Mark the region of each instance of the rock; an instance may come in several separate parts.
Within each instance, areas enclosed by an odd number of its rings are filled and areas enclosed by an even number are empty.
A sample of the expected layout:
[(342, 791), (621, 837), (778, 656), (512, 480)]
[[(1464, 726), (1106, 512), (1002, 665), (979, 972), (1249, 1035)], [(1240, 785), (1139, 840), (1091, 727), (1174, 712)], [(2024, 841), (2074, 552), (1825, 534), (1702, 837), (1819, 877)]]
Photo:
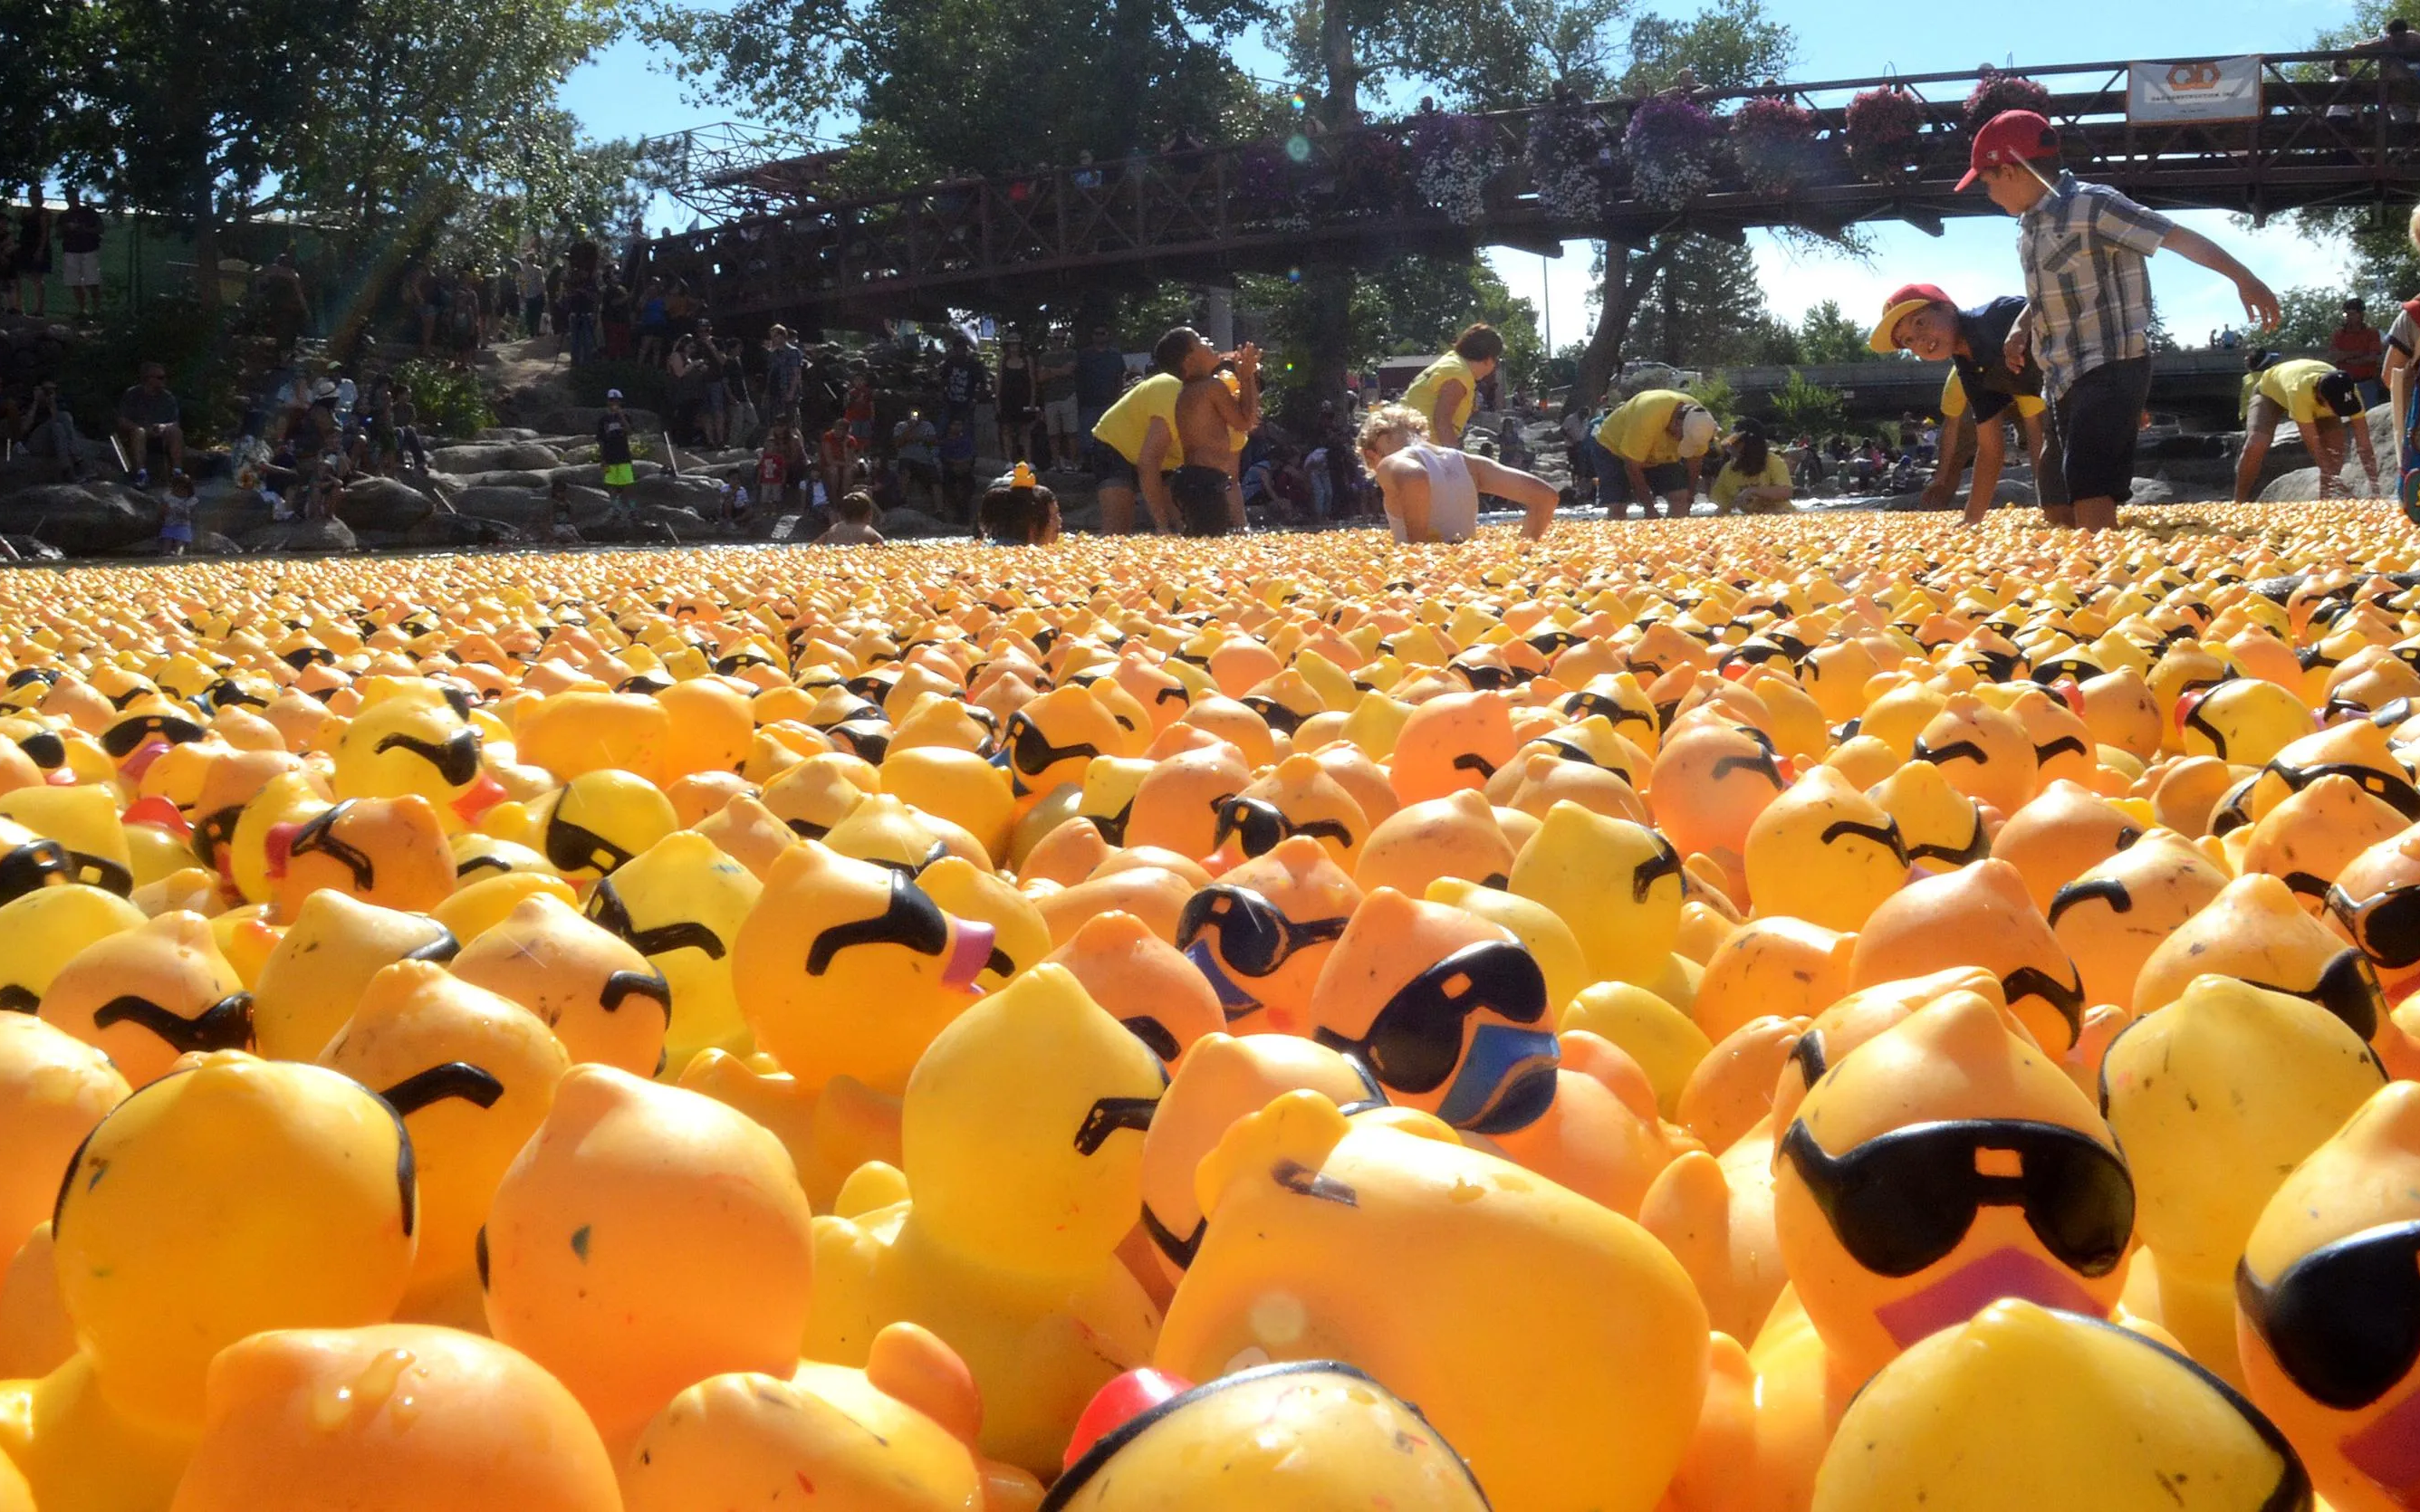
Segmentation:
[(526, 537), (512, 524), (467, 514), (433, 514), (411, 526), (404, 533), (407, 544), (423, 548), (453, 548), (495, 547), (520, 543)]
[(676, 477), (659, 472), (641, 478), (626, 491), (626, 501), (632, 505), (661, 505), (680, 509), (693, 509), (702, 513), (717, 506), (721, 491), (719, 481), (689, 474)]
[(29, 562), (63, 561), (65, 556), (57, 548), (30, 535), (8, 533), (0, 536), (19, 560)]
[(2134, 505), (2162, 505), (2176, 502), (2178, 496), (2173, 486), (2162, 479), (2137, 477), (2133, 480), (2132, 489), (2128, 502)]
[(876, 522), (876, 528), (889, 539), (919, 539), (966, 533), (963, 529), (920, 510), (904, 507), (884, 512)]
[[(550, 434), (573, 434), (593, 436), (598, 422), (606, 411), (601, 408), (571, 407), (549, 410), (531, 418), (530, 424), (539, 431)], [(657, 412), (627, 406), (624, 411), (634, 430), (642, 432), (656, 432), (662, 430), (662, 420)]]
[(505, 426), (498, 426), (481, 429), (473, 439), (476, 442), (486, 443), (535, 441), (543, 440), (539, 432), (528, 428)]
[(243, 548), (227, 535), (208, 530), (197, 530), (194, 541), (189, 546), (189, 554), (225, 556), (241, 554)]
[(498, 470), (461, 476), (458, 481), (460, 486), (466, 489), (473, 487), (496, 487), (535, 489), (542, 491), (549, 486), (550, 473), (545, 471), (519, 470)]
[(240, 545), (249, 553), (268, 555), (297, 555), (351, 551), (359, 548), (360, 539), (340, 518), (326, 518), (272, 523), (243, 537)]
[(537, 471), (560, 466), (562, 460), (552, 449), (530, 440), (443, 446), (429, 451), (428, 463), (433, 471), (465, 474), (497, 471)]
[[(2320, 470), (2316, 467), (2304, 467), (2280, 475), (2265, 486), (2258, 495), (2259, 501), (2315, 501), (2319, 498)], [(2361, 469), (2357, 458), (2350, 459), (2338, 479), (2342, 491), (2356, 499), (2382, 495), (2391, 487), (2391, 479), (2382, 477), (2375, 487)], [(2381, 459), (2381, 470), (2391, 473), (2392, 468)]]
[(337, 496), (335, 507), (338, 516), (350, 529), (387, 532), (403, 532), (436, 511), (437, 505), (428, 493), (395, 478), (363, 477), (345, 486)]
[(36, 536), (70, 556), (101, 554), (156, 534), (163, 510), (159, 500), (117, 483), (94, 482), (78, 484), (55, 484), (20, 490), (0, 500), (0, 525), (13, 532)]
[[(549, 486), (555, 480), (566, 481), (576, 486), (601, 487), (603, 484), (601, 465), (593, 462), (584, 465), (557, 467), (546, 471), (542, 475)], [(661, 464), (642, 458), (631, 464), (635, 479), (644, 480), (663, 472)]]

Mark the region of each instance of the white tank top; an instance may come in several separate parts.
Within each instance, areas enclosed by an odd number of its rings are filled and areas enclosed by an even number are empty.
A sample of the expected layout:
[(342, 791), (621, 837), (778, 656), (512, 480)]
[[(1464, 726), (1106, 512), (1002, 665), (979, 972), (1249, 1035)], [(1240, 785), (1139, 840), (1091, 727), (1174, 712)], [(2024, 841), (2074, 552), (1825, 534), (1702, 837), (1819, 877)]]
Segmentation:
[[(1462, 452), (1415, 441), (1404, 450), (1420, 462), (1427, 475), (1430, 495), (1429, 526), (1435, 541), (1457, 542), (1469, 539), (1477, 531), (1480, 496)], [(1397, 542), (1407, 539), (1403, 518), (1389, 516), (1390, 528)]]

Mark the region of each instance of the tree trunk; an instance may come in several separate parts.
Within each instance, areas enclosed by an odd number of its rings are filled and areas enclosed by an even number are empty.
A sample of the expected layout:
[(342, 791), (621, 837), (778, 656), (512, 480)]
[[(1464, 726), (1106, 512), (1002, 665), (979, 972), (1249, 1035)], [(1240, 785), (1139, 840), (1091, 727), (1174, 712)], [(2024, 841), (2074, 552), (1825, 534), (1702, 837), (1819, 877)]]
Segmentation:
[(1326, 0), (1322, 7), (1321, 40), (1326, 81), (1326, 123), (1332, 131), (1350, 127), (1358, 123), (1357, 92), (1358, 69), (1344, 0)]
[(1564, 411), (1590, 412), (1621, 369), (1622, 349), (1640, 301), (1673, 254), (1676, 238), (1658, 236), (1645, 251), (1611, 244), (1606, 247), (1604, 295), (1600, 316), (1578, 363), (1576, 375)]
[(1324, 263), (1305, 269), (1302, 297), (1308, 310), (1310, 384), (1314, 405), (1322, 401), (1334, 402), (1340, 414), (1345, 411), (1346, 388), (1343, 374), (1356, 355), (1351, 349), (1351, 313), (1357, 275), (1350, 264)]
[(215, 316), (222, 310), (223, 302), (219, 272), (218, 207), (216, 203), (214, 177), (206, 164), (196, 171), (196, 184), (194, 193), (195, 279), (195, 294), (202, 308)]

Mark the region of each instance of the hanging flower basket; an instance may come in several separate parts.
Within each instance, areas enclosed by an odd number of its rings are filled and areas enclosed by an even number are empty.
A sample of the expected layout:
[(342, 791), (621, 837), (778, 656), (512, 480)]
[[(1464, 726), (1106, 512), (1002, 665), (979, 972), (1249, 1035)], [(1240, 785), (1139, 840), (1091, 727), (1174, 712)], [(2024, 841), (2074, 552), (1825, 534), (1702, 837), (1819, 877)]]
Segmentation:
[(1764, 97), (1746, 101), (1730, 119), (1730, 139), (1744, 179), (1751, 190), (1767, 194), (1785, 194), (1798, 187), (1812, 171), (1821, 119), (1814, 111), (1787, 99)]
[(1525, 151), (1529, 176), (1543, 209), (1559, 220), (1594, 221), (1599, 218), (1611, 194), (1616, 155), (1613, 132), (1602, 118), (1580, 100), (1557, 100), (1536, 111)]
[(1844, 112), (1848, 153), (1853, 163), (1869, 175), (1882, 176), (1903, 172), (1909, 167), (1925, 122), (1921, 103), (1901, 86), (1890, 85), (1855, 95)]
[(1661, 208), (1678, 208), (1714, 185), (1713, 159), (1723, 130), (1722, 123), (1693, 100), (1679, 95), (1659, 95), (1641, 101), (1634, 108), (1624, 137), (1624, 154), (1630, 162), (1633, 188), (1640, 200)]
[(1978, 82), (1962, 107), (1962, 126), (1970, 137), (1995, 116), (2009, 110), (2024, 110), (2048, 116), (2052, 97), (2048, 88), (2036, 81), (1986, 65), (1979, 71)]
[(1248, 219), (1264, 219), (1283, 213), (1292, 207), (1294, 197), (1291, 166), (1282, 146), (1265, 141), (1245, 148), (1237, 160), (1234, 199), (1239, 209)]
[(1457, 113), (1424, 111), (1414, 116), (1406, 130), (1407, 147), (1414, 164), (1414, 179), (1423, 200), (1461, 225), (1474, 224), (1485, 214), (1487, 191), (1505, 163), (1487, 121)]

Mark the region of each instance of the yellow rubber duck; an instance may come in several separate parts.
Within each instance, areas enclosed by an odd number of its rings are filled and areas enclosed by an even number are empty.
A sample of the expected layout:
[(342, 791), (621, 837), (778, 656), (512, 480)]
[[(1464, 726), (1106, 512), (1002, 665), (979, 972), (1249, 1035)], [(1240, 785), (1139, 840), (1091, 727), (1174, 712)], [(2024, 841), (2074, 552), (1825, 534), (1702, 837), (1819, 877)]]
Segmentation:
[(573, 1392), (619, 1464), (641, 1430), (678, 1392), (709, 1376), (740, 1369), (784, 1376), (795, 1366), (814, 1272), (808, 1203), (780, 1141), (744, 1115), (712, 1099), (594, 1064), (566, 1072), (546, 1119), (503, 1175), (481, 1231), (487, 1319), (494, 1338), (527, 1354)]
[[(1633, 1223), (1498, 1158), (1461, 1147), (1435, 1120), (1404, 1111), (1349, 1120), (1320, 1092), (1294, 1091), (1235, 1125), (1201, 1169), (1207, 1233), (1163, 1325), (1154, 1365), (1186, 1380), (1207, 1380), (1273, 1363), (1334, 1359), (1359, 1368), (1414, 1402), (1461, 1453), (1495, 1504), (1506, 1507), (1645, 1512), (1656, 1505), (1683, 1453), (1705, 1383), (1709, 1337), (1703, 1307), (1672, 1257)], [(1523, 1256), (1519, 1288), (1486, 1285), (1511, 1253)]]
[(258, 1334), (230, 1346), (210, 1365), (202, 1435), (177, 1489), (170, 1512), (302, 1512), (340, 1502), (412, 1512), (614, 1512), (621, 1507), (613, 1463), (576, 1398), (528, 1357), (486, 1338), (427, 1324), (395, 1323), (347, 1329), (287, 1329)]
[(1068, 971), (1046, 964), (977, 1003), (939, 1033), (907, 1087), (903, 1122), (904, 1184), (891, 1178), (884, 1206), (859, 1209), (845, 1189), (837, 1214), (815, 1219), (816, 1292), (804, 1351), (811, 1359), (861, 1367), (876, 1335), (891, 1322), (914, 1321), (933, 1330), (965, 1359), (984, 1395), (983, 1452), (1042, 1474), (1055, 1471), (1078, 1412), (1109, 1377), (1148, 1359), (1158, 1312), (1115, 1255), (1139, 1215), (1143, 1134), (1167, 1082), (1158, 1058), (1089, 998)]
[(1948, 1512), (2021, 1512), (2047, 1506), (2090, 1506), (2118, 1512), (2259, 1512), (2312, 1506), (2310, 1476), (2278, 1427), (2228, 1385), (2156, 1339), (2098, 1320), (2011, 1300), (1993, 1304), (1972, 1319), (1918, 1343), (1875, 1376), (1846, 1414), (1815, 1482), (1812, 1512), (1855, 1512), (1917, 1504)]
[(204, 1055), (125, 1100), (93, 1133), (62, 1182), (54, 1242), (60, 1297), (74, 1328), (78, 1352), (44, 1379), (0, 1383), (0, 1452), (17, 1464), (41, 1507), (84, 1512), (166, 1506), (205, 1425), (205, 1376), (218, 1350), (249, 1335), (282, 1327), (362, 1325), (385, 1320), (402, 1297), (413, 1258), (417, 1198), (410, 1141), (393, 1110), (351, 1080), (318, 1067), (281, 1065), (229, 1050)]

